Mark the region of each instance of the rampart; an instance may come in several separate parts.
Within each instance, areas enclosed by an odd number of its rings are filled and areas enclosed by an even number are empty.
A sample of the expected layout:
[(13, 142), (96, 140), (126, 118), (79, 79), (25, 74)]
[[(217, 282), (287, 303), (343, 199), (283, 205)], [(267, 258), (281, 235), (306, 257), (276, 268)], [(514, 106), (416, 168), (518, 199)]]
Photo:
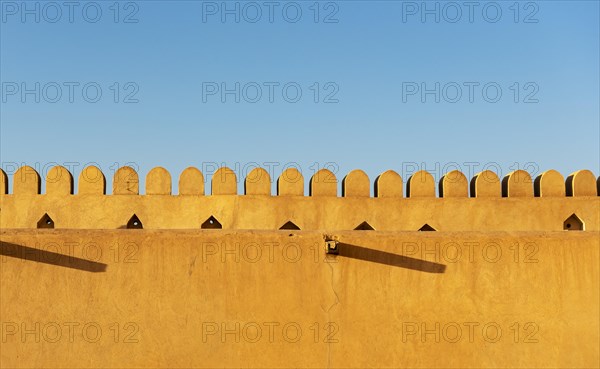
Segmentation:
[(600, 230), (600, 183), (590, 171), (584, 170), (573, 173), (565, 180), (561, 174), (553, 170), (546, 171), (533, 180), (525, 170), (514, 171), (501, 180), (491, 170), (480, 173), (469, 180), (459, 171), (448, 172), (438, 183), (440, 197), (436, 197), (436, 184), (432, 176), (424, 170), (416, 173), (405, 182), (395, 171), (386, 171), (374, 180), (374, 197), (370, 197), (371, 181), (362, 170), (353, 170), (341, 180), (341, 197), (338, 197), (338, 180), (330, 171), (323, 169), (314, 174), (309, 182), (309, 196), (304, 196), (304, 177), (295, 169), (286, 169), (277, 180), (277, 195), (271, 195), (271, 179), (267, 171), (261, 168), (254, 169), (244, 180), (245, 194), (237, 195), (237, 179), (233, 170), (223, 167), (212, 176), (212, 195), (205, 196), (204, 176), (197, 168), (187, 168), (179, 177), (178, 195), (171, 195), (172, 179), (168, 171), (159, 167), (152, 169), (146, 177), (145, 195), (140, 195), (138, 174), (129, 167), (121, 167), (114, 175), (111, 195), (106, 195), (106, 177), (97, 167), (88, 167), (82, 171), (78, 181), (78, 192), (74, 195), (74, 177), (63, 167), (55, 167), (48, 172), (46, 180), (46, 194), (40, 195), (41, 178), (33, 168), (24, 166), (13, 175), (13, 194), (7, 194), (8, 180), (4, 173), (0, 173), (0, 228), (32, 228), (49, 226), (62, 229), (110, 229), (127, 228), (131, 221), (146, 229), (198, 229), (204, 227), (246, 230), (276, 230), (289, 227), (302, 230), (342, 230), (415, 231), (423, 228), (444, 231), (553, 231), (569, 229)]
[(304, 180), (298, 171), (288, 170), (278, 177), (276, 195), (271, 194), (271, 180), (266, 171), (257, 168), (244, 179), (245, 194), (237, 194), (237, 179), (231, 169), (223, 168), (213, 175), (210, 195), (205, 194), (204, 177), (196, 168), (188, 168), (179, 176), (178, 195), (171, 194), (171, 176), (164, 168), (154, 168), (146, 177), (145, 194), (140, 195), (138, 173), (124, 166), (114, 174), (111, 196), (106, 194), (106, 177), (94, 166), (81, 172), (75, 193), (73, 176), (64, 168), (56, 167), (47, 174), (45, 194), (40, 194), (40, 177), (31, 167), (23, 167), (12, 176), (12, 193), (8, 194), (8, 176), (0, 174), (0, 368), (284, 368), (515, 368), (600, 367), (600, 201), (597, 178), (589, 171), (578, 171), (565, 178), (556, 171), (548, 171), (533, 180), (525, 171), (515, 171), (501, 180), (492, 172), (480, 173), (469, 180), (460, 172), (448, 172), (437, 185), (428, 172), (418, 172), (406, 181), (393, 171), (384, 172), (372, 183), (363, 171), (352, 171), (339, 183), (330, 171), (320, 171), (309, 180), (309, 196), (304, 196)]

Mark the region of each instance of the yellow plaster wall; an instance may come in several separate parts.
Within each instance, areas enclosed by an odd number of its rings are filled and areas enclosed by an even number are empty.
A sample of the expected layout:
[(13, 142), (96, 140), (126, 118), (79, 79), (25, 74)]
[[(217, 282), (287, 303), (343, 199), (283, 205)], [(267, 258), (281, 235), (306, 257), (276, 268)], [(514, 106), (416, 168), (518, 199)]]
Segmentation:
[(330, 232), (326, 237), (339, 240), (340, 256), (325, 255), (323, 233), (304, 231), (154, 230), (1, 230), (0, 278), (2, 337), (0, 355), (1, 367), (90, 368), (172, 367), (176, 368), (231, 367), (366, 367), (463, 368), (599, 367), (599, 232), (406, 232), (354, 231)]
[[(370, 180), (363, 171), (353, 171), (340, 182), (330, 171), (322, 170), (308, 180), (309, 196), (305, 196), (303, 174), (290, 168), (277, 178), (277, 194), (271, 194), (269, 173), (257, 168), (243, 180), (227, 167), (216, 172), (211, 181), (211, 194), (205, 193), (205, 178), (196, 168), (187, 168), (178, 178), (178, 194), (171, 194), (171, 173), (156, 167), (146, 177), (145, 194), (140, 195), (139, 174), (127, 167), (119, 169), (112, 180), (113, 195), (106, 195), (107, 179), (95, 166), (83, 169), (76, 188), (71, 174), (60, 166), (48, 172), (45, 194), (40, 194), (41, 180), (33, 168), (23, 167), (12, 176), (12, 192), (8, 191), (9, 177), (0, 171), (0, 367), (90, 368), (203, 367), (367, 367), (462, 368), (599, 367), (599, 315), (600, 183), (590, 171), (579, 171), (565, 177), (552, 169), (533, 179), (526, 172), (516, 171), (501, 179), (491, 171), (481, 172), (469, 181), (461, 172), (449, 172), (437, 184), (440, 196), (436, 198), (434, 178), (427, 172), (417, 172), (406, 181), (393, 171), (382, 173), (373, 183), (375, 197), (370, 197)], [(584, 232), (564, 231), (565, 219), (584, 221)], [(325, 240), (338, 240), (339, 256), (325, 254)], [(208, 219), (216, 219), (223, 229), (200, 230)], [(55, 229), (35, 229), (47, 213)], [(145, 229), (124, 229), (135, 214)], [(290, 221), (302, 230), (277, 230)], [(244, 180), (245, 194), (237, 194), (237, 182)], [(416, 232), (426, 224), (437, 232)], [(353, 230), (359, 225), (371, 231)]]
[[(558, 172), (549, 169), (533, 181), (526, 171), (516, 171), (506, 176), (501, 183), (493, 172), (480, 173), (469, 181), (460, 171), (453, 171), (443, 176), (438, 184), (440, 197), (436, 197), (433, 176), (421, 170), (408, 179), (404, 198), (402, 177), (392, 171), (386, 171), (373, 182), (375, 197), (369, 197), (370, 178), (360, 170), (353, 171), (340, 182), (331, 171), (323, 169), (309, 179), (309, 196), (304, 196), (304, 178), (296, 169), (288, 169), (277, 178), (278, 195), (271, 195), (271, 179), (265, 170), (256, 167), (244, 180), (245, 194), (237, 194), (237, 184), (240, 180), (230, 168), (220, 168), (212, 178), (212, 195), (205, 196), (203, 175), (196, 168), (188, 168), (179, 176), (179, 195), (171, 195), (171, 174), (163, 168), (155, 168), (147, 174), (145, 195), (139, 195), (139, 174), (127, 166), (117, 170), (113, 179), (113, 195), (105, 195), (106, 179), (96, 167), (85, 168), (80, 176), (78, 194), (73, 194), (73, 177), (64, 167), (50, 169), (46, 183), (46, 194), (40, 194), (40, 177), (32, 167), (22, 167), (13, 176), (13, 193), (9, 194), (0, 191), (0, 228), (34, 228), (46, 213), (54, 222), (56, 229), (115, 229), (124, 227), (134, 214), (140, 219), (145, 229), (197, 229), (211, 216), (215, 217), (225, 229), (251, 229), (276, 230), (290, 220), (304, 230), (352, 230), (365, 221), (377, 231), (414, 231), (427, 224), (440, 231), (558, 231), (563, 229), (563, 222), (574, 214), (585, 223), (585, 230), (600, 231), (600, 198), (595, 191), (597, 184), (593, 173), (583, 170), (568, 176), (566, 182)], [(2, 175), (4, 185), (9, 181)]]

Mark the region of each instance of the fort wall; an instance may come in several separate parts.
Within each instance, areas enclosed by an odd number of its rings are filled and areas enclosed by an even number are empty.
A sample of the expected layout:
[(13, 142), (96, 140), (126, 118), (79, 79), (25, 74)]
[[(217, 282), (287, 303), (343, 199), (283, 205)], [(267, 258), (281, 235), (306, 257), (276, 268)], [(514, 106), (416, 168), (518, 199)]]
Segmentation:
[(2, 343), (0, 358), (4, 368), (92, 368), (120, 368), (212, 368), (216, 367), (391, 368), (491, 368), (599, 367), (599, 232), (336, 232), (330, 235), (339, 241), (339, 255), (325, 254), (323, 233), (308, 231), (172, 230), (1, 230), (2, 249), (0, 260)]
[(500, 368), (600, 367), (600, 200), (597, 178), (589, 171), (578, 171), (566, 177), (551, 169), (533, 180), (526, 171), (516, 171), (501, 179), (489, 170), (468, 179), (462, 172), (449, 172), (437, 182), (423, 170), (404, 181), (398, 173), (388, 170), (372, 182), (364, 172), (356, 169), (340, 180), (324, 169), (308, 179), (309, 196), (305, 196), (303, 174), (291, 168), (276, 179), (277, 194), (271, 194), (272, 177), (259, 167), (244, 177), (244, 194), (238, 194), (236, 173), (225, 167), (213, 174), (210, 194), (205, 193), (204, 175), (196, 168), (185, 169), (177, 180), (178, 194), (171, 194), (174, 180), (166, 169), (156, 168), (147, 173), (144, 194), (140, 194), (138, 173), (125, 166), (109, 181), (97, 167), (86, 168), (76, 181), (64, 167), (52, 168), (46, 177), (46, 194), (40, 194), (41, 178), (31, 167), (22, 167), (12, 177), (12, 192), (8, 193), (8, 176), (0, 172), (0, 366), (14, 368), (113, 368), (301, 367), (306, 368)]
[[(352, 230), (364, 222), (377, 231), (415, 231), (426, 224), (438, 231), (556, 231), (565, 229), (565, 221), (573, 215), (580, 219), (585, 230), (600, 231), (600, 200), (598, 189), (600, 182), (589, 170), (574, 172), (565, 179), (560, 173), (550, 169), (533, 180), (524, 170), (514, 171), (501, 180), (491, 171), (481, 172), (469, 180), (459, 171), (448, 172), (438, 183), (440, 197), (436, 197), (436, 183), (430, 173), (419, 171), (405, 181), (394, 171), (385, 171), (372, 183), (363, 171), (355, 170), (339, 181), (333, 173), (323, 168), (309, 179), (309, 196), (304, 196), (304, 177), (295, 169), (287, 169), (277, 179), (277, 194), (271, 194), (271, 178), (266, 170), (256, 167), (244, 180), (245, 194), (237, 194), (238, 179), (233, 171), (225, 167), (218, 170), (212, 177), (212, 194), (205, 194), (204, 176), (197, 168), (187, 168), (178, 178), (178, 195), (171, 194), (172, 178), (168, 171), (159, 167), (152, 169), (146, 177), (145, 195), (140, 195), (139, 176), (131, 167), (121, 167), (112, 178), (112, 195), (106, 195), (107, 179), (97, 167), (89, 167), (83, 170), (78, 181), (78, 192), (74, 194), (74, 179), (65, 167), (55, 167), (49, 171), (46, 180), (46, 194), (40, 194), (41, 178), (33, 168), (25, 166), (13, 175), (13, 193), (7, 194), (8, 177), (1, 172), (0, 199), (0, 228), (36, 228), (40, 219), (46, 215), (53, 221), (54, 228), (71, 229), (114, 229), (124, 227), (135, 214), (145, 229), (198, 229), (210, 217), (215, 218), (223, 229), (244, 229), (277, 230), (290, 221), (302, 230)], [(374, 189), (374, 197), (369, 196), (371, 185)]]

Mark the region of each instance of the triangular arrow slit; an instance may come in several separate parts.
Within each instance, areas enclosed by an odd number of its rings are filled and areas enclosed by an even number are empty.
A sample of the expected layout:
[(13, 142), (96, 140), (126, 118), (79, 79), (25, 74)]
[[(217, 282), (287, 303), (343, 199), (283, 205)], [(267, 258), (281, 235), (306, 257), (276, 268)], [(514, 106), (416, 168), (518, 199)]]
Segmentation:
[(222, 229), (222, 225), (221, 224), (214, 216), (210, 216), (201, 226), (202, 229)]
[(53, 229), (54, 227), (54, 221), (50, 218), (48, 214), (47, 213), (42, 216), (42, 217), (37, 223), (37, 228), (40, 229)]
[(418, 231), (436, 231), (436, 229), (435, 229), (429, 225), (428, 224), (424, 224)]
[(288, 221), (279, 228), (281, 230), (300, 230), (300, 227), (299, 227), (291, 221)]
[(143, 229), (143, 225), (139, 218), (134, 214), (130, 219), (127, 224), (127, 229)]
[(375, 230), (369, 223), (365, 221), (358, 225), (354, 230)]

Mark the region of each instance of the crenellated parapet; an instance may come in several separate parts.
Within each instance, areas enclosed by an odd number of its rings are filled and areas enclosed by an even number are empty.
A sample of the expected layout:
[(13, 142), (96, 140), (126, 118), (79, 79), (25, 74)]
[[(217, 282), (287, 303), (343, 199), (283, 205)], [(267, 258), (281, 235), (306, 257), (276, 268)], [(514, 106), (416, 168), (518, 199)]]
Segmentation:
[[(438, 183), (439, 197), (534, 197), (598, 196), (600, 188), (600, 176), (598, 180), (590, 170), (581, 170), (570, 174), (566, 179), (557, 171), (549, 170), (532, 179), (528, 172), (521, 170), (512, 171), (501, 180), (493, 171), (488, 170), (478, 173), (469, 181), (463, 173), (456, 169), (444, 175)], [(78, 190), (75, 194), (73, 176), (65, 167), (55, 166), (49, 170), (46, 179), (46, 195), (106, 195), (106, 177), (98, 167), (90, 166), (83, 169), (78, 179)], [(35, 169), (29, 166), (23, 166), (17, 170), (13, 176), (13, 195), (26, 195), (41, 194), (41, 177)], [(370, 179), (363, 170), (353, 170), (341, 180), (341, 197), (370, 197)], [(126, 166), (118, 169), (113, 177), (112, 195), (140, 195), (139, 182), (139, 175), (133, 168)], [(436, 197), (434, 177), (426, 171), (422, 170), (413, 174), (407, 181), (405, 198)], [(392, 170), (388, 170), (377, 177), (374, 182), (374, 197), (404, 197), (402, 176)], [(338, 196), (338, 180), (333, 172), (322, 168), (309, 179), (309, 196)], [(146, 174), (145, 195), (171, 195), (172, 175), (163, 167), (155, 167)], [(295, 168), (288, 168), (281, 173), (277, 180), (277, 195), (304, 196), (304, 176)], [(204, 177), (201, 171), (193, 167), (189, 167), (180, 174), (178, 183), (179, 195), (206, 195)], [(212, 195), (238, 195), (238, 178), (234, 171), (223, 166), (212, 175)], [(269, 174), (264, 168), (255, 168), (244, 179), (244, 195), (271, 195), (271, 179)], [(8, 175), (0, 168), (0, 195), (8, 194)]]
[(114, 174), (112, 180), (112, 195), (107, 195), (107, 177), (95, 166), (84, 167), (75, 183), (72, 173), (62, 166), (51, 168), (45, 179), (45, 194), (41, 194), (42, 179), (34, 168), (24, 165), (12, 175), (12, 193), (8, 193), (9, 177), (0, 169), (0, 227), (5, 228), (36, 228), (44, 215), (52, 220), (48, 228), (127, 228), (129, 220), (135, 215), (143, 228), (161, 229), (178, 228), (199, 228), (212, 217), (216, 229), (279, 229), (288, 222), (303, 230), (319, 230), (368, 229), (383, 231), (398, 231), (423, 229), (462, 231), (497, 231), (560, 230), (566, 228), (565, 221), (573, 215), (582, 222), (582, 230), (600, 230), (600, 179), (588, 170), (577, 171), (565, 178), (556, 170), (549, 170), (532, 179), (528, 172), (521, 170), (514, 171), (502, 178), (487, 169), (469, 179), (458, 169), (447, 173), (437, 183), (428, 171), (418, 171), (405, 181), (393, 170), (385, 171), (372, 182), (363, 170), (352, 170), (341, 181), (328, 169), (318, 170), (308, 181), (308, 196), (305, 196), (305, 178), (295, 167), (284, 170), (276, 180), (276, 194), (272, 193), (272, 179), (267, 170), (255, 167), (243, 180), (243, 194), (238, 193), (238, 178), (234, 171), (226, 167), (219, 168), (211, 177), (211, 193), (207, 195), (204, 176), (198, 168), (188, 167), (178, 176), (177, 195), (172, 194), (172, 175), (165, 169), (157, 166), (145, 176), (145, 195), (141, 195), (139, 174), (130, 167), (121, 167)]

